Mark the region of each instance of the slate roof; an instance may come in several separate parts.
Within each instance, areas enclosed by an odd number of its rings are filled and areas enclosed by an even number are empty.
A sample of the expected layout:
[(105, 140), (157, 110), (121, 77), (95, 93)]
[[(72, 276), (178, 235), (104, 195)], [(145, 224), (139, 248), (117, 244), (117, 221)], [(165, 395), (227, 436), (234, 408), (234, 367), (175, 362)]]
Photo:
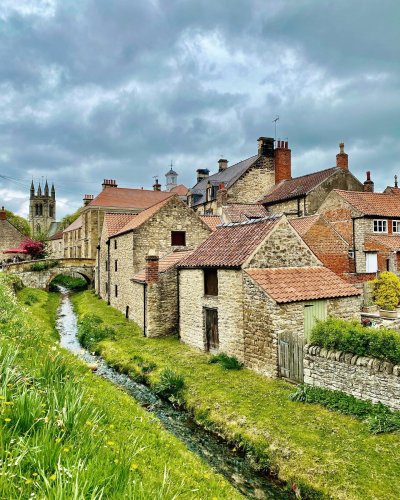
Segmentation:
[(173, 193), (159, 191), (127, 188), (105, 187), (86, 207), (107, 207), (139, 209), (145, 209), (169, 197), (173, 196)]
[(180, 263), (178, 267), (192, 268), (201, 267), (211, 267), (234, 268), (240, 267), (260, 244), (275, 226), (280, 219), (278, 215), (258, 220), (235, 224), (233, 223), (220, 226), (187, 258)]
[(263, 205), (259, 204), (244, 204), (232, 203), (234, 204), (229, 204), (223, 207), (223, 212), (227, 219), (231, 222), (243, 222), (249, 220), (253, 218), (260, 218), (268, 216), (270, 214), (267, 210)]
[(222, 220), (220, 216), (215, 215), (209, 216), (200, 215), (200, 217), (211, 230), (214, 231), (216, 230), (218, 225), (222, 224)]
[(289, 222), (296, 231), (300, 236), (304, 236), (308, 231), (318, 220), (320, 216), (321, 215), (318, 214), (310, 216), (289, 219)]
[(80, 215), (77, 219), (68, 226), (63, 232), (69, 232), (75, 230), (76, 230), (82, 227), (82, 216)]
[(118, 213), (106, 213), (104, 218), (104, 222), (107, 236), (109, 237), (117, 233), (130, 221), (138, 214)]
[(49, 238), (51, 237), (57, 232), (60, 225), (60, 222), (54, 222), (56, 221), (52, 222), (51, 222), (47, 233), (47, 237)]
[(246, 273), (271, 297), (278, 303), (287, 303), (300, 301), (344, 297), (355, 296), (360, 295), (360, 291), (353, 286), (343, 280), (330, 270), (324, 267), (290, 267), (286, 268), (256, 269), (245, 269)]
[(193, 207), (206, 202), (206, 192), (208, 182), (217, 187), (220, 183), (225, 183), (225, 188), (228, 188), (234, 184), (246, 170), (251, 167), (258, 157), (258, 154), (231, 166), (206, 178), (203, 179), (194, 186), (190, 191), (193, 194), (197, 194), (201, 196), (193, 203)]
[(396, 217), (400, 218), (400, 196), (393, 194), (379, 193), (361, 192), (338, 190), (333, 191), (338, 194), (356, 209), (365, 215), (368, 215), (382, 217)]
[[(174, 251), (161, 258), (159, 261), (159, 274), (165, 272), (174, 267), (181, 261), (186, 257), (190, 255), (194, 250), (180, 250), (178, 251)], [(145, 283), (145, 269), (144, 269), (137, 273), (133, 276), (132, 280), (141, 282)]]
[(393, 251), (400, 251), (400, 235), (366, 235), (364, 243), (364, 249), (368, 251), (375, 250), (379, 250), (381, 245)]
[(261, 203), (266, 204), (279, 202), (307, 195), (311, 191), (329, 177), (335, 173), (341, 171), (341, 167), (334, 167), (291, 179), (281, 181), (277, 184), (261, 199)]

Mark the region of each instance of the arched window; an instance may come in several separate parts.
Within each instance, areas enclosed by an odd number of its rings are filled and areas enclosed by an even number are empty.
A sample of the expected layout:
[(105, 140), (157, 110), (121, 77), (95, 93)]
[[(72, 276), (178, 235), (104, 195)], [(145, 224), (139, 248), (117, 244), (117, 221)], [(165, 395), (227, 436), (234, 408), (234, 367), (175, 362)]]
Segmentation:
[(50, 205), (49, 210), (49, 216), (52, 217), (53, 217), (53, 207), (54, 206)]
[(36, 232), (39, 233), (41, 232), (41, 226), (42, 225), (38, 224), (36, 226)]

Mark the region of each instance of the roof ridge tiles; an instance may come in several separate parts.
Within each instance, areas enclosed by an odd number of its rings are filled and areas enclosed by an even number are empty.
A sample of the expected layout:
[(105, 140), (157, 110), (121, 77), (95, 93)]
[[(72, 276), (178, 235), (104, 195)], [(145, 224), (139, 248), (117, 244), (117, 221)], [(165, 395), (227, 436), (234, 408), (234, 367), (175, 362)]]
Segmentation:
[(255, 219), (250, 219), (245, 221), (239, 222), (235, 222), (223, 223), (217, 226), (220, 227), (228, 227), (241, 226), (260, 223), (263, 222), (270, 220), (274, 220), (278, 219), (284, 215), (281, 213), (276, 213), (278, 214), (273, 214), (268, 216), (262, 217)]

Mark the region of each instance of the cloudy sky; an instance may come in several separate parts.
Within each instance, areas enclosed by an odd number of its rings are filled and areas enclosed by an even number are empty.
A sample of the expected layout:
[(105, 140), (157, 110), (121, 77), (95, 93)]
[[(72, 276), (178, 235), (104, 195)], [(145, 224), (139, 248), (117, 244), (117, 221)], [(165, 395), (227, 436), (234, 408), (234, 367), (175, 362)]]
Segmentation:
[(393, 175), (400, 172), (400, 1), (391, 0), (144, 0), (0, 0), (0, 204), (23, 215), (27, 215), (27, 197), (31, 180), (48, 179), (56, 184), (59, 218), (76, 209), (85, 193), (97, 194), (103, 178), (115, 178), (121, 187), (151, 187), (155, 175), (162, 181), (172, 159), (180, 181), (189, 187), (193, 184), (197, 167), (216, 171), (218, 159), (223, 155), (231, 164), (255, 154), (259, 135), (274, 137), (273, 119), (279, 114), (277, 138), (289, 138), (294, 176), (334, 166), (339, 141), (344, 141), (352, 172), (362, 180), (369, 169), (378, 191), (393, 183)]

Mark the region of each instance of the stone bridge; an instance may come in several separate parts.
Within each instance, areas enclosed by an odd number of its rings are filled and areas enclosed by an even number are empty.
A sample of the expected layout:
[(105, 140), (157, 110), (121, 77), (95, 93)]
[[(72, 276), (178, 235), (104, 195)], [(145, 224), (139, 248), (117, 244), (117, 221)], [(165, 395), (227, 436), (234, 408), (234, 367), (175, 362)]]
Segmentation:
[(94, 283), (94, 271), (95, 259), (71, 258), (62, 258), (60, 259), (45, 259), (8, 264), (5, 268), (4, 272), (18, 276), (22, 281), (25, 286), (35, 288), (48, 289), (50, 282), (58, 275), (63, 274), (71, 276), (81, 275), (87, 281), (89, 287)]

